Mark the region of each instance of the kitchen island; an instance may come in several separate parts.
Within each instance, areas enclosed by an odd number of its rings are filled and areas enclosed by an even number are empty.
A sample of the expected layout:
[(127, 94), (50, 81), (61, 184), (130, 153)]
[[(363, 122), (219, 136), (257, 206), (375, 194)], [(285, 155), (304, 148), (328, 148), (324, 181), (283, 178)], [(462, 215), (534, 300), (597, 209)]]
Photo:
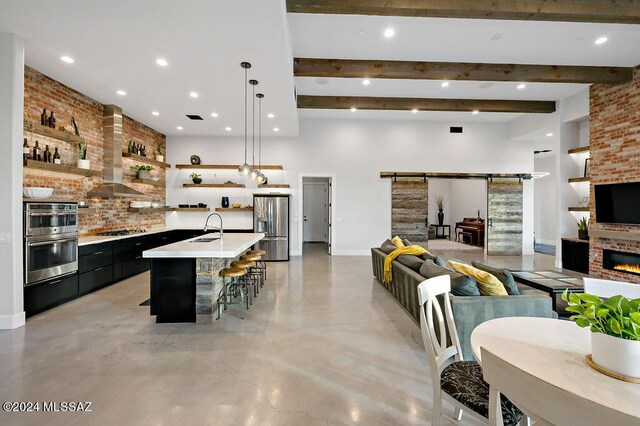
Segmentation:
[(217, 234), (207, 234), (186, 240), (144, 251), (143, 257), (151, 260), (151, 296), (150, 301), (151, 315), (155, 315), (157, 323), (193, 322), (200, 324), (212, 324), (218, 294), (223, 284), (219, 272), (230, 265), (230, 263), (263, 238), (265, 234), (255, 233), (239, 233), (237, 234), (225, 234), (222, 238)]

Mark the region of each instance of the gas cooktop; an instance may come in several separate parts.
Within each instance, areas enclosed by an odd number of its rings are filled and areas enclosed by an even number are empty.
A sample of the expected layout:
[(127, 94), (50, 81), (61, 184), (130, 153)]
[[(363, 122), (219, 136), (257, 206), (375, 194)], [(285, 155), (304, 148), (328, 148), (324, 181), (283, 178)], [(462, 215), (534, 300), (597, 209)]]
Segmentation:
[(98, 233), (96, 234), (99, 236), (122, 236), (138, 234), (145, 233), (146, 231), (147, 230), (139, 229), (133, 229), (129, 230), (121, 230), (109, 231)]

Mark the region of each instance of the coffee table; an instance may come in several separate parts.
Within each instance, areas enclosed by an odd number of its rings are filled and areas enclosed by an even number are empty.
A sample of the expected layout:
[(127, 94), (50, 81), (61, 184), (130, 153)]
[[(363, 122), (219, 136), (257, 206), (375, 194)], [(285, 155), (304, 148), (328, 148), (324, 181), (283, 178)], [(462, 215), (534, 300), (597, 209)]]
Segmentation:
[(553, 271), (511, 271), (514, 277), (515, 281), (536, 289), (547, 293), (552, 299), (552, 309), (560, 315), (560, 312), (557, 311), (557, 299), (566, 289), (570, 292), (575, 293), (580, 293), (584, 292), (584, 285), (582, 276), (570, 275), (566, 273)]

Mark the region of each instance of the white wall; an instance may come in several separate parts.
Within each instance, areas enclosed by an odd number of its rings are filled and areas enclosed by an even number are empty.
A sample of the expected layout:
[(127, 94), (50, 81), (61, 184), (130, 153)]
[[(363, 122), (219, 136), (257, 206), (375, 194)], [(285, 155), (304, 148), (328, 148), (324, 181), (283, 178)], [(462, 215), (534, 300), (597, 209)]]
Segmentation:
[[(533, 150), (528, 143), (508, 143), (506, 139), (506, 125), (489, 123), (452, 123), (464, 127), (464, 134), (449, 134), (449, 122), (380, 121), (362, 120), (325, 120), (303, 119), (300, 123), (300, 134), (298, 138), (269, 139), (263, 142), (263, 164), (283, 164), (286, 171), (279, 176), (291, 185), (293, 207), (298, 204), (298, 173), (320, 173), (335, 174), (334, 185), (336, 196), (333, 201), (336, 214), (333, 222), (336, 237), (333, 243), (334, 254), (368, 254), (370, 247), (378, 245), (389, 236), (391, 220), (391, 202), (390, 179), (380, 179), (380, 171), (478, 172), (491, 173), (533, 173)], [(199, 154), (204, 163), (238, 163), (242, 161), (243, 147), (240, 140), (223, 138), (174, 137), (170, 135), (167, 139), (167, 160), (171, 163), (186, 163), (191, 154)], [(188, 171), (168, 170), (167, 203), (188, 197), (195, 201), (195, 196), (188, 191), (201, 191), (201, 197), (217, 201), (223, 192), (248, 201), (251, 189), (230, 191), (201, 189), (191, 190), (181, 188), (182, 183), (188, 181)], [(168, 225), (202, 225), (206, 215), (179, 213), (168, 214)], [(251, 214), (245, 219), (225, 213), (225, 227), (250, 226)], [(292, 249), (298, 246), (298, 211), (292, 207)], [(533, 201), (529, 211), (525, 211), (525, 226), (533, 230)], [(239, 181), (237, 173), (231, 172), (232, 179)], [(533, 198), (532, 189), (525, 185), (525, 192), (530, 191)], [(532, 252), (527, 245), (524, 252)]]
[(535, 238), (538, 243), (552, 245), (556, 245), (556, 212), (557, 208), (556, 203), (556, 159), (554, 153), (537, 155), (534, 161), (535, 172), (544, 172), (550, 174), (540, 178), (534, 179), (534, 226)]
[(436, 199), (438, 196), (442, 196), (444, 201), (444, 206), (443, 210), (444, 216), (444, 224), (451, 224), (450, 219), (451, 208), (450, 195), (450, 180), (444, 179), (429, 179), (428, 184), (428, 219), (430, 224), (437, 224), (438, 222), (437, 215), (439, 210), (436, 205)]
[(488, 183), (484, 180), (451, 180), (451, 187), (450, 197), (452, 205), (451, 210), (450, 222), (453, 226), (457, 222), (461, 221), (466, 217), (477, 217), (477, 211), (480, 210), (480, 217), (487, 219), (486, 211), (487, 203), (487, 197), (486, 192)]

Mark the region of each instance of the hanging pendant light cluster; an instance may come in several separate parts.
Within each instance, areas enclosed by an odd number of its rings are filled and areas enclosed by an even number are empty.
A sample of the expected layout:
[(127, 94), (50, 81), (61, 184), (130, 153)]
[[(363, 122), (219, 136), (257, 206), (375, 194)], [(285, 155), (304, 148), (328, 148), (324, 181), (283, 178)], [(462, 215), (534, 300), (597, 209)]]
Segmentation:
[[(261, 167), (261, 132), (262, 102), (264, 95), (260, 93), (255, 94), (255, 86), (258, 85), (258, 80), (252, 79), (247, 81), (247, 70), (251, 68), (251, 64), (247, 62), (242, 62), (241, 67), (245, 70), (244, 99), (245, 110), (244, 119), (244, 163), (239, 167), (238, 171), (240, 175), (248, 177), (260, 184), (266, 182), (266, 176), (260, 171)], [(248, 112), (247, 89), (247, 83), (252, 86), (252, 165), (247, 164), (248, 140)], [(255, 156), (255, 138), (256, 134), (255, 125), (256, 118), (255, 109), (255, 101), (256, 97), (259, 101), (259, 110), (258, 119), (259, 123), (258, 136), (258, 167), (256, 167)]]

